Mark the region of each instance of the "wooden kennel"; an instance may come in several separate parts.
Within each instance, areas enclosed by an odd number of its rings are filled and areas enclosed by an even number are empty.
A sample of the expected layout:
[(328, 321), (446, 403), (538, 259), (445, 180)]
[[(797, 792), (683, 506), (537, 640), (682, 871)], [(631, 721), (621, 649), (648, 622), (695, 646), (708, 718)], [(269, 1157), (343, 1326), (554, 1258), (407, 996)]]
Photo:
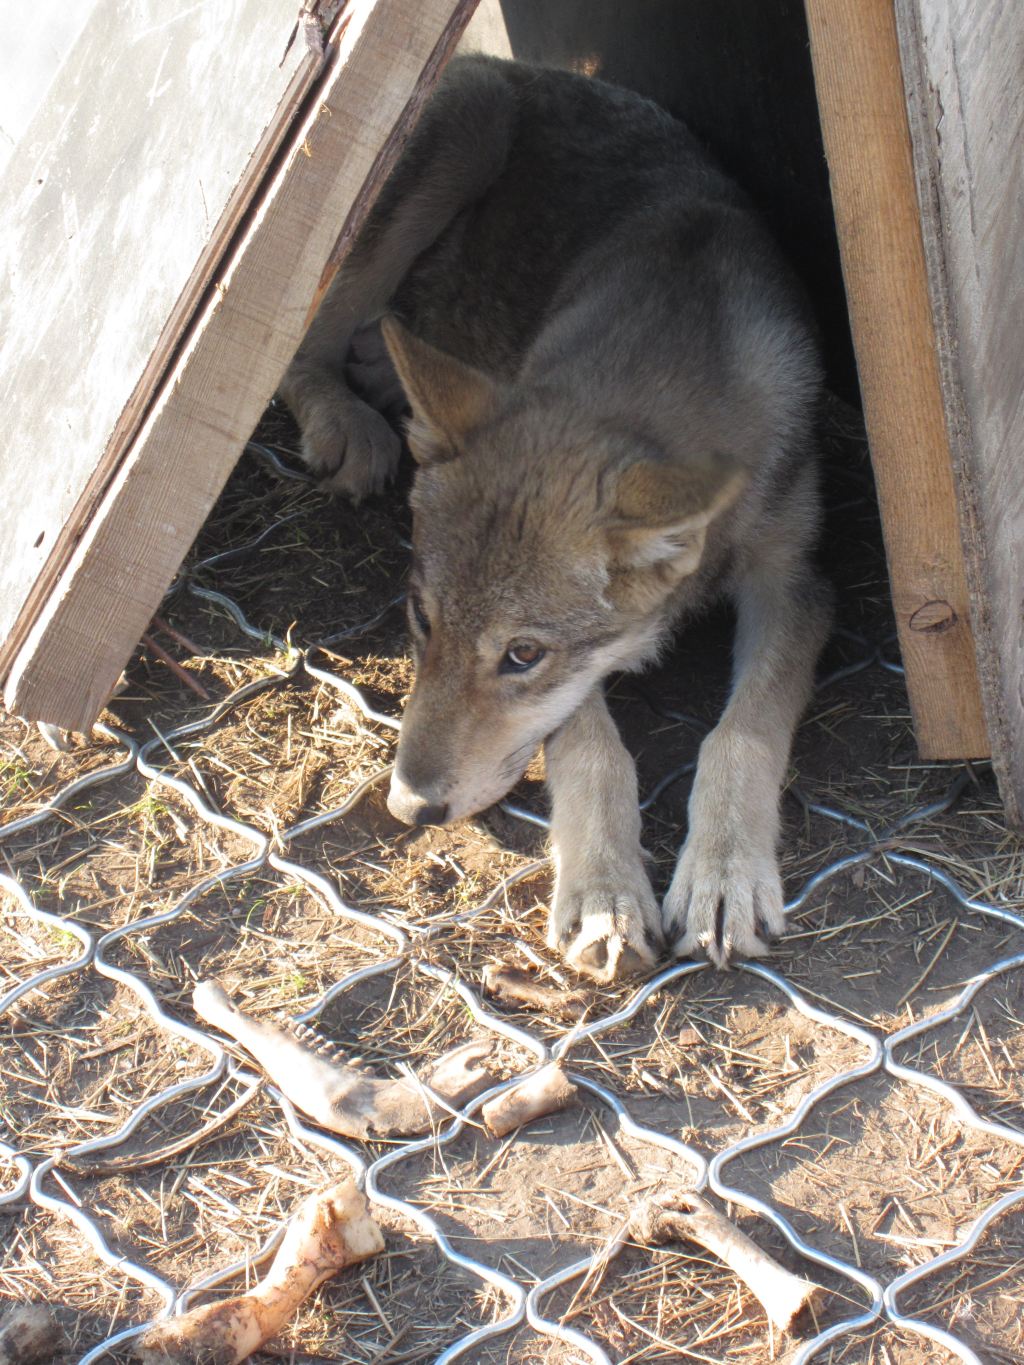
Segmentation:
[[(72, 731), (90, 728), (229, 473), (433, 84), (476, 8), (473, 0), (240, 0), (224, 9), (168, 0), (97, 0), (10, 160), (3, 177), (8, 288), (0, 304), (7, 445), (0, 467), (0, 674), (10, 710)], [(823, 136), (848, 311), (886, 541), (894, 605), (918, 743), (925, 759), (992, 757), (1010, 821), (1021, 825), (1024, 806), (1024, 8), (991, 0), (726, 0), (714, 7), (692, 0), (484, 0), (472, 31), (489, 50), (597, 70), (617, 24), (664, 58), (670, 38), (692, 85), (719, 41), (746, 84), (766, 33), (799, 31), (793, 61), (813, 60), (814, 137)], [(770, 148), (782, 165), (801, 130), (788, 128)]]

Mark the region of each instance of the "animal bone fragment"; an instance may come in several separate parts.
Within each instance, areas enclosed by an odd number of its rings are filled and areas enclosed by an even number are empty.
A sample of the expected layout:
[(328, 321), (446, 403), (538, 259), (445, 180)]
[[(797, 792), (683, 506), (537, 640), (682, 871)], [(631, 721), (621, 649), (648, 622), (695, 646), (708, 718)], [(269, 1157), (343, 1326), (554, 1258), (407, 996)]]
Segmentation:
[(134, 1357), (144, 1365), (237, 1365), (283, 1328), (307, 1296), (328, 1277), (381, 1251), (385, 1245), (379, 1228), (367, 1211), (367, 1201), (351, 1179), (307, 1197), (289, 1223), (283, 1240), (264, 1279), (247, 1293), (196, 1308), (181, 1316), (160, 1321), (149, 1328), (134, 1344)]
[(783, 1332), (803, 1331), (808, 1316), (824, 1294), (821, 1287), (788, 1271), (707, 1201), (692, 1192), (680, 1192), (645, 1201), (633, 1216), (630, 1227), (637, 1241), (647, 1245), (659, 1244), (669, 1240), (684, 1240), (694, 1242), (715, 1254), (741, 1279), (760, 1301), (771, 1321)]
[(35, 1361), (50, 1362), (60, 1351), (63, 1335), (51, 1311), (45, 1304), (21, 1304), (13, 1309), (0, 1321), (0, 1365), (30, 1365)]
[(564, 990), (540, 981), (529, 972), (502, 964), (489, 964), (484, 971), (484, 986), (488, 992), (509, 1003), (526, 1005), (546, 1012), (557, 1017), (578, 1020), (585, 1013), (587, 1006), (585, 999), (577, 992)]
[[(273, 1082), (298, 1108), (329, 1130), (355, 1139), (390, 1139), (422, 1132), (445, 1117), (445, 1110), (430, 1102), (412, 1079), (379, 1079), (355, 1067), (325, 1056), (325, 1045), (309, 1043), (310, 1030), (300, 1039), (285, 1027), (249, 1016), (235, 1006), (225, 990), (215, 981), (203, 981), (194, 988), (193, 1006), (201, 1018), (233, 1037), (257, 1060)], [(468, 1043), (442, 1057), (424, 1077), (425, 1084), (453, 1108), (459, 1108), (494, 1083), (495, 1078), (485, 1067), (495, 1045), (489, 1041)]]
[(510, 1089), (506, 1090), (484, 1105), (480, 1114), (491, 1137), (503, 1137), (516, 1128), (533, 1119), (558, 1111), (568, 1106), (577, 1096), (577, 1087), (568, 1079), (558, 1063), (552, 1062)]

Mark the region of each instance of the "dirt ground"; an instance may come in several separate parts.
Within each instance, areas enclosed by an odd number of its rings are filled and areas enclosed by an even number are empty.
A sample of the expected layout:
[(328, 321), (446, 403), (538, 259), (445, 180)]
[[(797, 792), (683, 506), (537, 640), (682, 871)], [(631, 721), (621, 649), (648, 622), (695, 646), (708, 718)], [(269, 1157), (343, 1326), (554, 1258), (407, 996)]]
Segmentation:
[[(545, 855), (543, 830), (500, 808), (453, 829), (408, 831), (388, 816), (379, 782), (341, 816), (283, 843), (281, 833), (307, 816), (336, 807), (391, 759), (395, 735), (314, 668), (356, 684), (374, 708), (396, 717), (411, 681), (401, 603), (408, 525), (401, 489), (354, 512), (248, 452), (226, 487), (150, 637), (179, 667), (143, 642), (104, 720), (154, 747), (148, 761), (250, 832), (212, 821), (166, 782), (130, 770), (77, 792), (44, 821), (0, 840), (0, 865), (39, 906), (98, 935), (140, 924), (103, 947), (101, 959), (23, 994), (0, 1018), (0, 1142), (37, 1164), (62, 1152), (35, 1201), (13, 1197), (19, 1169), (0, 1145), (0, 1302), (41, 1299), (55, 1307), (68, 1341), (61, 1365), (160, 1311), (160, 1295), (101, 1259), (66, 1210), (80, 1205), (114, 1251), (179, 1290), (254, 1252), (307, 1191), (348, 1173), (339, 1150), (290, 1125), (280, 1104), (261, 1087), (206, 1137), (197, 1132), (247, 1091), (244, 1079), (219, 1073), (160, 1104), (114, 1149), (76, 1155), (76, 1145), (112, 1134), (151, 1096), (211, 1071), (211, 1053), (150, 1016), (144, 987), (170, 1018), (194, 1026), (193, 983), (216, 976), (254, 1013), (284, 1020), (312, 1007), (334, 981), (397, 956), (389, 925), (430, 934), (385, 969), (357, 978), (321, 1011), (315, 1027), (347, 1057), (389, 1076), (485, 1032), (445, 970), (491, 1011), (550, 1047), (571, 1027), (565, 1018), (487, 1000), (481, 980), (488, 963), (508, 962), (584, 997), (587, 1024), (611, 1015), (633, 997), (637, 983), (602, 990), (574, 980), (543, 944), (551, 875), (545, 861), (507, 885), (503, 882)], [(963, 903), (933, 873), (993, 907), (1024, 913), (1023, 848), (1004, 827), (990, 773), (917, 761), (892, 625), (869, 472), (857, 422), (837, 405), (829, 412), (827, 565), (839, 592), (838, 630), (821, 664), (821, 684), (798, 736), (785, 803), (783, 858), (792, 927), (768, 964), (780, 977), (705, 969), (669, 981), (627, 1019), (574, 1042), (569, 1068), (624, 1101), (638, 1137), (597, 1094), (496, 1142), (474, 1120), (450, 1141), (403, 1147), (377, 1179), (406, 1209), (373, 1205), (388, 1241), (384, 1255), (327, 1283), (259, 1361), (430, 1362), (465, 1333), (509, 1314), (508, 1296), (450, 1261), (407, 1211), (427, 1210), (453, 1249), (529, 1288), (558, 1269), (601, 1250), (647, 1187), (692, 1182), (693, 1166), (654, 1138), (677, 1138), (708, 1159), (728, 1151), (717, 1177), (736, 1192), (731, 1215), (788, 1266), (826, 1285), (819, 1329), (865, 1312), (870, 1296), (848, 1275), (800, 1256), (776, 1224), (752, 1214), (742, 1200), (763, 1200), (809, 1245), (883, 1284), (961, 1243), (980, 1213), (1024, 1185), (1024, 1115), (1024, 968), (1009, 968), (985, 983), (961, 1013), (893, 1048), (894, 1061), (952, 1084), (991, 1128), (972, 1126), (941, 1093), (878, 1068), (852, 1079), (887, 1035), (946, 1009), (973, 976), (1024, 951), (1021, 928)], [(538, 1311), (583, 1333), (617, 1362), (791, 1360), (797, 1343), (772, 1332), (756, 1300), (712, 1257), (682, 1243), (654, 1250), (630, 1245), (597, 1271), (546, 1294)], [(685, 829), (689, 774), (658, 784), (693, 759), (727, 692), (730, 622), (723, 612), (697, 624), (654, 672), (612, 682), (612, 708), (639, 763), (655, 880), (664, 888)], [(953, 1332), (987, 1363), (1024, 1362), (1024, 1223), (1018, 1209), (992, 1221), (971, 1251), (901, 1293), (902, 1312)], [(58, 754), (21, 721), (0, 718), (0, 798), (6, 823), (36, 810), (75, 778), (113, 763), (125, 749), (102, 737)], [(67, 928), (34, 919), (13, 895), (0, 890), (0, 997), (37, 972), (74, 961), (82, 948)], [(959, 1357), (916, 1332), (876, 1321), (821, 1346), (814, 1359), (844, 1365), (939, 1365)], [(466, 1361), (568, 1364), (596, 1357), (524, 1325), (469, 1348)], [(254, 857), (253, 829), (283, 848), (292, 867), (236, 870)], [(287, 415), (271, 410), (257, 436), (281, 452), (294, 449)], [(180, 733), (238, 687), (267, 681), (194, 735)], [(528, 1048), (506, 1040), (496, 1062), (504, 1078), (533, 1065)], [(511, 797), (520, 809), (545, 811), (537, 767)], [(807, 1096), (832, 1077), (846, 1078), (783, 1133)], [(334, 638), (303, 666), (287, 647)], [(341, 903), (324, 897), (302, 873), (331, 878)], [(245, 614), (248, 636), (217, 593)], [(388, 1149), (364, 1143), (366, 1161)]]

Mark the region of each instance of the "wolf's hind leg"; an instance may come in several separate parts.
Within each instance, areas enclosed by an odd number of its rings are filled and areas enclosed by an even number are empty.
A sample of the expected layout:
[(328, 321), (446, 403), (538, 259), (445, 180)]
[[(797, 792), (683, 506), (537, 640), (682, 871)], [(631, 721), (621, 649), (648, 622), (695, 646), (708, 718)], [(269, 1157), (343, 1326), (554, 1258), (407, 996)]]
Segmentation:
[(649, 882), (640, 842), (640, 821), (635, 764), (623, 745), (600, 690), (595, 692), (545, 744), (547, 780), (552, 800), (551, 836), (556, 868), (556, 889), (549, 917), (548, 946), (560, 950), (575, 969), (603, 982), (627, 975), (656, 961), (661, 942), (658, 907)]
[(345, 381), (345, 359), (359, 325), (378, 319), (416, 258), (432, 244), (462, 209), (482, 195), (504, 167), (512, 135), (516, 97), (500, 70), (486, 59), (472, 58), (454, 63), (425, 110), (358, 239), (329, 288), (278, 390), (302, 429), (302, 457), (312, 470), (326, 476), (325, 485), (357, 500), (385, 485), (396, 469), (402, 443), (383, 417), (353, 393)]
[(811, 692), (815, 663), (830, 621), (829, 591), (797, 547), (793, 557), (765, 555), (749, 568), (737, 591), (738, 616), (733, 692), (718, 725), (703, 742), (689, 805), (689, 833), (663, 906), (663, 922), (669, 945), (678, 956), (706, 956), (721, 967), (732, 958), (763, 955), (767, 950), (762, 938), (778, 936), (784, 930), (783, 896), (776, 849), (779, 830), (779, 801), (795, 728)]

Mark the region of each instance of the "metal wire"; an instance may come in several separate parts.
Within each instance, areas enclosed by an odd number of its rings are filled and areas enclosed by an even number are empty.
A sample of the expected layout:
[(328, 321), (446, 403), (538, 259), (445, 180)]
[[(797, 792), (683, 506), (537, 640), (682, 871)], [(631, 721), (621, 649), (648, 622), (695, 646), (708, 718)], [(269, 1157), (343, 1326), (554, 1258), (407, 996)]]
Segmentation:
[[(32, 920), (70, 931), (82, 946), (80, 955), (27, 977), (0, 998), (0, 1016), (59, 977), (97, 973), (133, 991), (158, 1029), (199, 1046), (211, 1059), (206, 1071), (168, 1086), (136, 1107), (115, 1130), (41, 1158), (18, 1147), (16, 1133), (0, 1142), (0, 1173), (12, 1169), (14, 1182), (0, 1183), (0, 1210), (21, 1208), (27, 1199), (50, 1215), (74, 1222), (102, 1261), (163, 1300), (161, 1316), (185, 1310), (193, 1299), (267, 1258), (281, 1239), (283, 1224), (251, 1255), (185, 1286), (172, 1285), (142, 1264), (110, 1249), (80, 1194), (61, 1176), (62, 1194), (52, 1192), (54, 1170), (127, 1169), (109, 1158), (152, 1113), (217, 1082), (241, 1093), (212, 1121), (203, 1120), (161, 1154), (165, 1157), (192, 1144), (240, 1112), (257, 1089), (264, 1087), (292, 1139), (345, 1162), (372, 1200), (412, 1222), (431, 1238), (443, 1258), (495, 1290), (505, 1307), (500, 1315), (462, 1335), (435, 1358), (443, 1365), (527, 1322), (539, 1333), (566, 1342), (600, 1365), (612, 1365), (599, 1343), (543, 1314), (541, 1304), (556, 1288), (593, 1271), (622, 1245), (623, 1237), (530, 1286), (453, 1247), (432, 1214), (389, 1189), (389, 1179), (402, 1163), (454, 1141), (486, 1100), (520, 1080), (516, 1075), (471, 1102), (428, 1137), (398, 1143), (373, 1161), (358, 1147), (308, 1126), (279, 1092), (232, 1057), (213, 1032), (184, 1022), (167, 1010), (143, 975), (113, 962), (114, 946), (178, 919), (192, 904), (216, 887), (268, 870), (302, 884), (334, 914), (381, 935), (391, 952), (333, 982), (295, 1020), (306, 1024), (359, 982), (394, 973), (403, 963), (459, 995), (479, 1028), (514, 1042), (540, 1066), (550, 1059), (566, 1060), (584, 1041), (612, 1034), (657, 994), (707, 967), (702, 963), (679, 963), (658, 973), (611, 1015), (572, 1026), (550, 1044), (486, 1008), (480, 981), (436, 966), (420, 954), (436, 934), (474, 918), (496, 904), (512, 885), (545, 865), (546, 859), (530, 861), (501, 880), (481, 903), (436, 927), (408, 924), (399, 910), (363, 909), (342, 899), (333, 880), (289, 851), (302, 834), (346, 817), (390, 770), (382, 769), (360, 783), (343, 803), (270, 836), (213, 808), (203, 792), (162, 765), (181, 740), (206, 734), (264, 690), (312, 678), (332, 688), (372, 723), (395, 732), (400, 721), (377, 710), (354, 683), (321, 663), (321, 647), (372, 628), (401, 598), (368, 619), (300, 648), (252, 624), (235, 601), (197, 579), (274, 534), (294, 517), (285, 515), (244, 545), (220, 552), (195, 565), (173, 585), (223, 609), (245, 635), (284, 654), (285, 667), (268, 660), (266, 676), (239, 688), (198, 720), (142, 743), (119, 731), (98, 725), (97, 734), (124, 747), (124, 757), (68, 784), (30, 815), (0, 827), (0, 844), (46, 821), (84, 789), (106, 784), (134, 769), (149, 786), (173, 789), (203, 824), (234, 835), (252, 847), (252, 856), (198, 881), (169, 909), (96, 936), (73, 919), (41, 909), (16, 877), (0, 873), (0, 884)], [(745, 1136), (707, 1159), (686, 1143), (636, 1121), (624, 1099), (583, 1073), (569, 1073), (626, 1136), (662, 1148), (679, 1178), (696, 1191), (707, 1187), (775, 1226), (799, 1256), (839, 1274), (864, 1299), (863, 1308), (804, 1342), (793, 1361), (808, 1362), (833, 1342), (884, 1321), (944, 1346), (963, 1361), (981, 1365), (975, 1351), (945, 1329), (902, 1311), (899, 1300), (906, 1289), (968, 1254), (994, 1222), (1024, 1201), (1024, 1189), (1012, 1191), (981, 1212), (952, 1248), (884, 1283), (799, 1234), (782, 1210), (727, 1181), (726, 1170), (742, 1155), (796, 1134), (825, 1097), (869, 1075), (886, 1075), (940, 1097), (965, 1127), (1022, 1146), (1024, 1133), (998, 1121), (982, 1118), (955, 1087), (897, 1060), (901, 1047), (962, 1013), (987, 982), (1024, 967), (1024, 953), (997, 959), (966, 984), (949, 1007), (886, 1036), (809, 1002), (780, 972), (751, 962), (740, 969), (768, 987), (817, 1025), (846, 1035), (862, 1048), (862, 1059), (833, 1073), (805, 1097), (786, 1123)], [(927, 859), (882, 847), (899, 830), (951, 807), (966, 779), (959, 776), (941, 800), (908, 811), (874, 839), (864, 820), (795, 792), (807, 811), (846, 827), (865, 844), (811, 875), (786, 908), (793, 915), (836, 875), (884, 856), (890, 865), (925, 877), (968, 911), (1021, 930), (1024, 919), (1007, 908), (969, 896), (951, 876)], [(859, 656), (819, 681), (819, 690), (872, 667), (900, 671), (882, 646), (846, 631)], [(81, 1356), (80, 1365), (92, 1365), (149, 1324), (133, 1322)], [(645, 809), (695, 766), (690, 762), (664, 777), (642, 801)], [(506, 802), (507, 814), (540, 827), (548, 822), (535, 813)], [(253, 449), (286, 476), (304, 479), (264, 448)]]

